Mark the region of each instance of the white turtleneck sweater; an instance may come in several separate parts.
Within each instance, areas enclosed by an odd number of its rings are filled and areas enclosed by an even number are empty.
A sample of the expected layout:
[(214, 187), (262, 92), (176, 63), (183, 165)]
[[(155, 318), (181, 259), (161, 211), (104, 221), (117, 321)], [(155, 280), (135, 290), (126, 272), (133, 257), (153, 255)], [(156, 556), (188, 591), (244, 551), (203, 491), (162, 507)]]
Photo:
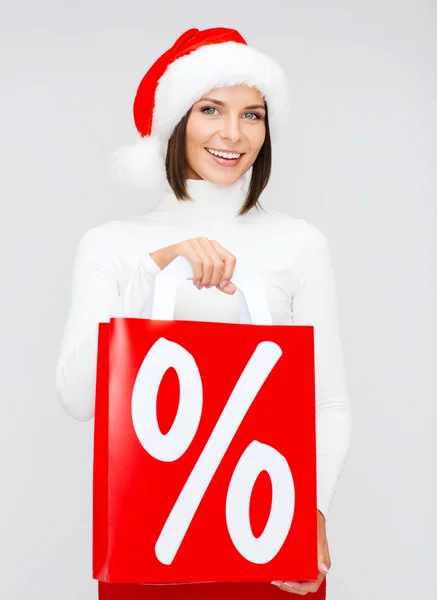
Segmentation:
[[(143, 317), (152, 291), (154, 277), (161, 271), (148, 254), (160, 248), (194, 237), (203, 236), (216, 240), (240, 260), (257, 270), (266, 285), (267, 300), (274, 325), (314, 325), (315, 351), (317, 478), (317, 508), (327, 517), (338, 480), (349, 452), (351, 436), (351, 410), (348, 397), (339, 331), (334, 276), (329, 249), (325, 236), (315, 227), (303, 219), (295, 218), (276, 212), (253, 209), (244, 216), (235, 215), (246, 197), (242, 177), (233, 186), (218, 186), (204, 180), (186, 180), (192, 201), (178, 201), (170, 187), (166, 188), (160, 201), (152, 210), (135, 217), (105, 223), (86, 232), (79, 242), (74, 265), (71, 302), (57, 366), (57, 391), (61, 404), (69, 415), (81, 421), (93, 418), (94, 409), (98, 322), (108, 322), (111, 317)], [(237, 294), (227, 295), (214, 288), (199, 290), (188, 280), (177, 289), (175, 319), (239, 323), (239, 305)]]

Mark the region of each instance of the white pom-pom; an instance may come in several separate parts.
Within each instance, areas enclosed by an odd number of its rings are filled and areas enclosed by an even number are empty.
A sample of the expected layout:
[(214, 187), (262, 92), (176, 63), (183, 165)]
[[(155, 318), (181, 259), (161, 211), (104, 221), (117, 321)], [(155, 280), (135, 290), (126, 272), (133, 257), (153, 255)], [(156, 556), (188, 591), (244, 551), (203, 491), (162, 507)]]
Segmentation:
[(140, 189), (149, 189), (149, 190), (161, 188), (166, 185), (165, 157), (161, 141), (158, 136), (149, 136), (141, 137), (137, 142), (131, 145), (124, 146), (114, 153), (110, 169), (116, 176), (120, 180)]

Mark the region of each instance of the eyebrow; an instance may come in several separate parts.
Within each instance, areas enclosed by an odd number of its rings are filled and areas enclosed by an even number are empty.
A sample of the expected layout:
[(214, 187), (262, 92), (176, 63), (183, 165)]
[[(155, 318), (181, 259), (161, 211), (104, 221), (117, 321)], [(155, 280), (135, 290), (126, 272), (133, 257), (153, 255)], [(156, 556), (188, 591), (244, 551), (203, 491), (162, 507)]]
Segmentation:
[[(199, 99), (199, 102), (204, 101), (209, 101), (217, 104), (221, 106), (225, 106), (226, 104), (225, 102), (212, 98), (206, 97)], [(266, 110), (265, 105), (252, 105), (244, 107), (244, 110), (251, 109), (261, 109)]]

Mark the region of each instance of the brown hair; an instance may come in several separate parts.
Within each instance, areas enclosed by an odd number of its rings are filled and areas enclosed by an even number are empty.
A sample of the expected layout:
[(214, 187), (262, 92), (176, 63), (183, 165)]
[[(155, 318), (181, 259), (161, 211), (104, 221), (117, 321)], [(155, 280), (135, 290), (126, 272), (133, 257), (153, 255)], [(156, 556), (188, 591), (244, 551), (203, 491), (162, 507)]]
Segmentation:
[[(175, 128), (169, 140), (167, 150), (165, 163), (166, 169), (167, 179), (174, 193), (179, 200), (189, 200), (190, 197), (187, 190), (185, 173), (186, 169), (185, 142), (186, 128), (191, 109), (186, 114), (179, 122)], [(265, 118), (265, 123), (266, 133), (264, 142), (253, 165), (252, 174), (245, 200), (239, 212), (240, 216), (246, 213), (254, 206), (259, 207), (258, 201), (269, 180), (271, 172), (271, 156), (272, 158), (270, 131), (269, 126), (267, 104), (265, 104), (266, 111)]]

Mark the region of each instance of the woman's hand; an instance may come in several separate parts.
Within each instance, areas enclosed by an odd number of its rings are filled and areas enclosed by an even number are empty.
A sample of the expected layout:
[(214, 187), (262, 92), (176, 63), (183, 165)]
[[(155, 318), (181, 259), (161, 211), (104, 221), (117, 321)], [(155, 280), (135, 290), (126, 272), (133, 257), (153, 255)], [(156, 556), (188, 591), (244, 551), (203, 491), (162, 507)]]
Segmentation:
[(151, 257), (161, 270), (163, 269), (175, 259), (179, 256), (183, 256), (191, 263), (193, 270), (193, 283), (198, 289), (214, 287), (227, 294), (234, 294), (236, 290), (235, 286), (230, 281), (233, 275), (236, 262), (236, 257), (214, 240), (210, 240), (205, 237), (199, 237), (186, 240), (150, 253)]
[(328, 544), (326, 536), (325, 519), (324, 515), (319, 511), (317, 511), (318, 521), (318, 555), (319, 575), (317, 581), (297, 581), (271, 582), (275, 585), (287, 592), (299, 595), (305, 595), (311, 592), (316, 592), (319, 588), (331, 565)]

